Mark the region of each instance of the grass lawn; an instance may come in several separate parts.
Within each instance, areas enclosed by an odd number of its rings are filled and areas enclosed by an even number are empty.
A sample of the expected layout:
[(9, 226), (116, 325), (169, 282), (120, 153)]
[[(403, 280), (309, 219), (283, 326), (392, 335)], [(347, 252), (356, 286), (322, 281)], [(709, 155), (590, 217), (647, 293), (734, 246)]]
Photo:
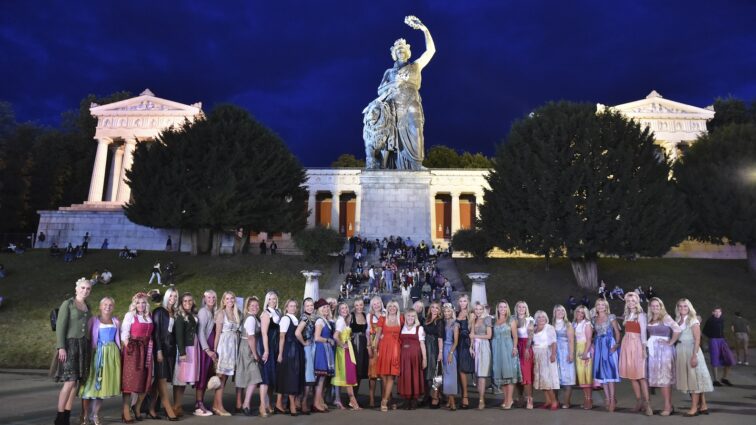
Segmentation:
[[(756, 324), (756, 312), (753, 307), (756, 296), (756, 281), (747, 273), (745, 261), (726, 260), (678, 259), (642, 259), (635, 261), (601, 258), (598, 266), (600, 279), (604, 280), (610, 289), (617, 285), (627, 291), (641, 285), (645, 288), (649, 285), (653, 286), (658, 296), (664, 301), (669, 313), (674, 316), (674, 304), (680, 298), (689, 298), (699, 314), (706, 320), (715, 304), (723, 307), (725, 319), (734, 317), (734, 311), (740, 311), (751, 324)], [(565, 304), (570, 294), (575, 295), (578, 300), (586, 293), (577, 286), (569, 261), (563, 259), (553, 260), (550, 271), (545, 271), (543, 259), (490, 259), (483, 264), (470, 259), (457, 259), (456, 263), (469, 291), (471, 283), (465, 274), (473, 272), (487, 272), (491, 274), (486, 285), (489, 305), (505, 298), (513, 309), (515, 302), (522, 299), (528, 302), (531, 314), (540, 309), (545, 311), (551, 317), (554, 304)], [(623, 303), (615, 300), (611, 305), (612, 313), (622, 314)], [(596, 293), (588, 293), (592, 303), (596, 298)]]
[(8, 276), (0, 281), (0, 293), (5, 299), (0, 310), (0, 367), (47, 368), (52, 358), (55, 341), (49, 322), (49, 313), (65, 299), (73, 295), (76, 280), (81, 277), (90, 277), (95, 270), (109, 269), (114, 275), (111, 285), (95, 285), (88, 300), (93, 310), (97, 309), (100, 299), (107, 295), (116, 299), (116, 313), (121, 318), (127, 309), (134, 292), (150, 290), (147, 284), (154, 261), (159, 260), (163, 268), (171, 260), (178, 266), (177, 287), (180, 293), (189, 291), (198, 301), (205, 289), (214, 289), (220, 295), (228, 289), (238, 296), (256, 295), (262, 299), (269, 288), (277, 290), (283, 300), (290, 298), (301, 299), (304, 288), (304, 278), (299, 271), (305, 269), (321, 269), (324, 273), (320, 282), (328, 282), (331, 265), (307, 263), (299, 256), (236, 256), (226, 257), (192, 256), (174, 253), (141, 251), (135, 260), (118, 259), (116, 251), (92, 251), (83, 258), (70, 263), (64, 263), (61, 257), (50, 257), (46, 251), (30, 251), (22, 255), (0, 254), (0, 261), (8, 271)]

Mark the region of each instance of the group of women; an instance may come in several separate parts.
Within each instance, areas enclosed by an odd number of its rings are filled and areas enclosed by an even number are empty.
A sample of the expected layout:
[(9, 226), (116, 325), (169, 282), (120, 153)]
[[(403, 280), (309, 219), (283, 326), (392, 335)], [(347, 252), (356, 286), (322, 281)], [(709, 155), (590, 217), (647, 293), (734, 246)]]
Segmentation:
[[(533, 409), (533, 389), (544, 391), (544, 408), (555, 410), (560, 407), (556, 391), (561, 390), (561, 408), (570, 408), (572, 387), (582, 388), (584, 409), (592, 409), (592, 390), (603, 386), (607, 411), (616, 409), (615, 384), (622, 379), (630, 380), (637, 400), (634, 410), (652, 415), (648, 387), (659, 387), (665, 403), (661, 415), (672, 415), (671, 387), (692, 395), (693, 403), (686, 416), (709, 413), (703, 393), (714, 390), (700, 347), (700, 325), (690, 300), (678, 300), (673, 320), (660, 299), (652, 298), (645, 313), (635, 292), (627, 293), (622, 319), (611, 314), (607, 300), (599, 299), (591, 312), (583, 305), (576, 309), (571, 323), (563, 306), (554, 306), (551, 323), (545, 311), (537, 311), (531, 318), (527, 303), (518, 300), (512, 314), (505, 300), (496, 303), (493, 316), (481, 303), (473, 306), (463, 294), (456, 305), (431, 303), (424, 315), (410, 308), (402, 314), (398, 302), (391, 300), (385, 307), (380, 297), (372, 298), (368, 306), (359, 299), (351, 306), (321, 299), (288, 300), (280, 306), (276, 292), (268, 292), (261, 304), (257, 297), (247, 297), (240, 312), (235, 293), (225, 292), (218, 300), (215, 291), (205, 290), (199, 310), (191, 293), (178, 294), (174, 288), (167, 289), (158, 308), (151, 309), (148, 294), (136, 293), (122, 322), (113, 316), (115, 301), (108, 296), (102, 299), (96, 316), (86, 302), (92, 283), (83, 278), (76, 283), (76, 296), (62, 302), (57, 321), (57, 352), (51, 369), (57, 381), (63, 381), (55, 424), (69, 424), (71, 407), (77, 393), (82, 399), (81, 424), (101, 424), (99, 410), (103, 399), (122, 396), (122, 421), (129, 423), (142, 418), (144, 396), (150, 395), (146, 408), (148, 417), (158, 418), (157, 403), (160, 399), (167, 419), (176, 420), (182, 415), (182, 401), (187, 384), (195, 387), (194, 416), (231, 415), (223, 406), (223, 389), (229, 377), (233, 377), (236, 393), (236, 413), (251, 415), (251, 397), (259, 390), (259, 415), (328, 412), (327, 397), (339, 409), (361, 410), (354, 391), (363, 379), (369, 381), (368, 404), (375, 408), (377, 383), (381, 381), (380, 410), (385, 412), (400, 405), (410, 410), (425, 402), (431, 409), (441, 408), (443, 395), (448, 410), (464, 409), (469, 408), (468, 376), (477, 378), (478, 409), (485, 409), (486, 380), (505, 394), (501, 409), (513, 408), (515, 386), (520, 389), (522, 406)], [(206, 390), (214, 391), (211, 409), (204, 406)], [(403, 402), (396, 404), (392, 397), (394, 385)], [(348, 402), (342, 403), (341, 387), (347, 392)], [(625, 333), (620, 339), (620, 319)]]

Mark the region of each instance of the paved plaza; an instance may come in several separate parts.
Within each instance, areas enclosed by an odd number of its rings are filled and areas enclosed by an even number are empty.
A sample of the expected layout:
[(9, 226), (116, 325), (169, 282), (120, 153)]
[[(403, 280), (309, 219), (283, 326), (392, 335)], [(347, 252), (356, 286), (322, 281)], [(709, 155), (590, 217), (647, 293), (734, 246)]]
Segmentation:
[[(573, 408), (554, 412), (538, 409), (531, 411), (519, 408), (504, 412), (498, 408), (501, 396), (487, 395), (487, 409), (480, 411), (474, 409), (452, 412), (442, 409), (438, 410), (420, 409), (413, 411), (396, 410), (385, 413), (372, 409), (365, 409), (359, 412), (343, 411), (294, 417), (286, 415), (275, 415), (263, 421), (272, 424), (318, 424), (341, 425), (354, 424), (357, 420), (361, 425), (384, 424), (388, 421), (394, 424), (433, 423), (441, 425), (449, 423), (470, 423), (475, 420), (476, 425), (495, 424), (511, 421), (516, 423), (579, 424), (583, 425), (608, 423), (612, 425), (657, 423), (662, 424), (708, 424), (727, 425), (756, 423), (756, 365), (735, 367), (730, 378), (735, 387), (715, 388), (715, 392), (708, 395), (710, 415), (687, 419), (680, 414), (670, 417), (657, 416), (662, 407), (661, 394), (657, 392), (652, 401), (656, 415), (650, 418), (628, 411), (634, 404), (634, 397), (627, 381), (618, 386), (618, 411), (613, 414), (604, 411), (602, 405), (603, 399), (600, 392), (594, 392), (594, 410), (589, 412), (581, 410), (578, 405), (582, 402), (582, 394), (579, 390), (573, 392)], [(25, 425), (52, 423), (55, 416), (55, 406), (60, 386), (49, 379), (45, 371), (0, 369), (0, 424), (12, 424)], [(186, 416), (179, 423), (192, 424), (240, 424), (264, 420), (257, 417), (236, 416), (223, 418), (217, 416), (205, 418)], [(101, 414), (105, 424), (120, 423), (120, 399), (105, 401)], [(681, 414), (690, 406), (687, 397), (674, 390), (673, 397), (675, 409)], [(228, 410), (234, 407), (234, 394), (231, 387), (227, 387), (224, 403)], [(188, 389), (184, 401), (184, 409), (190, 411), (193, 404), (194, 391)], [(363, 382), (360, 392), (360, 404), (367, 404), (365, 393), (367, 385)], [(72, 416), (72, 425), (79, 412), (79, 400), (76, 401)], [(477, 393), (471, 388), (471, 404), (477, 406)], [(536, 408), (540, 405), (541, 395), (536, 393)], [(148, 425), (156, 422), (147, 420), (141, 423)], [(751, 350), (752, 359), (756, 355), (756, 350)], [(210, 403), (209, 394), (205, 402)], [(256, 406), (256, 395), (252, 403)]]

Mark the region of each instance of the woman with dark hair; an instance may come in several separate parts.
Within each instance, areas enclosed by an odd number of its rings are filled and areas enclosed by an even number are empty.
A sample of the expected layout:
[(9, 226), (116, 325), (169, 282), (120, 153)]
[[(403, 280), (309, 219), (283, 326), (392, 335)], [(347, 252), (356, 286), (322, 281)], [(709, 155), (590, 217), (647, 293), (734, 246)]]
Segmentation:
[(159, 417), (156, 411), (158, 394), (169, 420), (177, 420), (170, 400), (167, 385), (168, 380), (172, 381), (176, 358), (176, 349), (175, 336), (173, 329), (175, 322), (175, 316), (178, 309), (178, 294), (175, 288), (169, 288), (165, 291), (161, 305), (153, 311), (152, 316), (154, 326), (153, 331), (153, 339), (154, 343), (153, 360), (155, 367), (155, 379), (150, 394), (150, 401), (148, 413), (148, 417), (152, 419), (158, 419)]
[(192, 294), (187, 292), (182, 294), (177, 314), (176, 314), (174, 327), (178, 358), (174, 372), (173, 381), (174, 413), (178, 416), (182, 416), (182, 407), (181, 402), (187, 385), (196, 385), (199, 375), (199, 358), (200, 352), (197, 334), (197, 320), (194, 300)]
[(316, 381), (314, 368), (315, 354), (315, 347), (313, 339), (315, 331), (314, 304), (313, 299), (308, 297), (303, 302), (302, 314), (296, 330), (295, 335), (303, 347), (304, 355), (304, 390), (300, 401), (301, 413), (309, 415), (311, 405), (308, 400)]

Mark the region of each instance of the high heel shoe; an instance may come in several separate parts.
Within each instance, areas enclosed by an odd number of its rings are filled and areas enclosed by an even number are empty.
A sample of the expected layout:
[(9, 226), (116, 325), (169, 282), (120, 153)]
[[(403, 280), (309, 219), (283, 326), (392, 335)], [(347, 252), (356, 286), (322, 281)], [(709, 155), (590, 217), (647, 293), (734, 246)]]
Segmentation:
[(148, 412), (146, 415), (148, 419), (155, 420), (160, 420), (163, 418), (158, 414), (157, 413), (154, 415)]
[(583, 406), (583, 410), (591, 410), (593, 406), (592, 405), (592, 399), (590, 398), (586, 399), (585, 400)]
[(121, 420), (123, 423), (127, 424), (131, 424), (135, 423), (135, 420), (132, 418), (126, 419), (124, 415), (122, 415)]
[(218, 409), (216, 408), (212, 408), (212, 411), (215, 415), (220, 416), (227, 417), (232, 416), (231, 413), (227, 412), (228, 411)]
[(326, 413), (329, 411), (326, 409), (321, 409), (314, 405), (313, 405), (311, 409), (312, 412), (317, 413)]
[(268, 418), (269, 416), (265, 408), (261, 406), (259, 409), (259, 417), (264, 418)]
[(462, 400), (460, 407), (461, 410), (467, 410), (469, 407), (469, 401), (468, 397), (463, 397)]
[(645, 409), (644, 410), (644, 414), (647, 416), (653, 416), (653, 409), (652, 409), (649, 401), (645, 401), (644, 404)]
[(359, 405), (356, 399), (352, 399), (349, 403), (349, 406), (351, 410), (362, 410), (362, 409)]
[(526, 397), (526, 409), (531, 410), (533, 409), (533, 398), (531, 397)]
[(380, 407), (380, 411), (383, 412), (387, 412), (388, 410), (387, 401), (385, 400), (381, 400)]
[(703, 409), (698, 411), (699, 414), (704, 415), (709, 415), (709, 409), (707, 408), (708, 409)]
[(102, 425), (102, 421), (100, 417), (98, 415), (94, 414), (92, 417), (92, 424), (95, 425)]
[(510, 404), (504, 403), (500, 406), (502, 410), (511, 410), (512, 408), (513, 402), (508, 403)]
[(479, 401), (478, 410), (484, 410), (485, 408), (485, 401), (484, 399), (480, 399)]
[(284, 409), (281, 409), (277, 406), (274, 405), (274, 410), (276, 414), (285, 414), (289, 413)]

